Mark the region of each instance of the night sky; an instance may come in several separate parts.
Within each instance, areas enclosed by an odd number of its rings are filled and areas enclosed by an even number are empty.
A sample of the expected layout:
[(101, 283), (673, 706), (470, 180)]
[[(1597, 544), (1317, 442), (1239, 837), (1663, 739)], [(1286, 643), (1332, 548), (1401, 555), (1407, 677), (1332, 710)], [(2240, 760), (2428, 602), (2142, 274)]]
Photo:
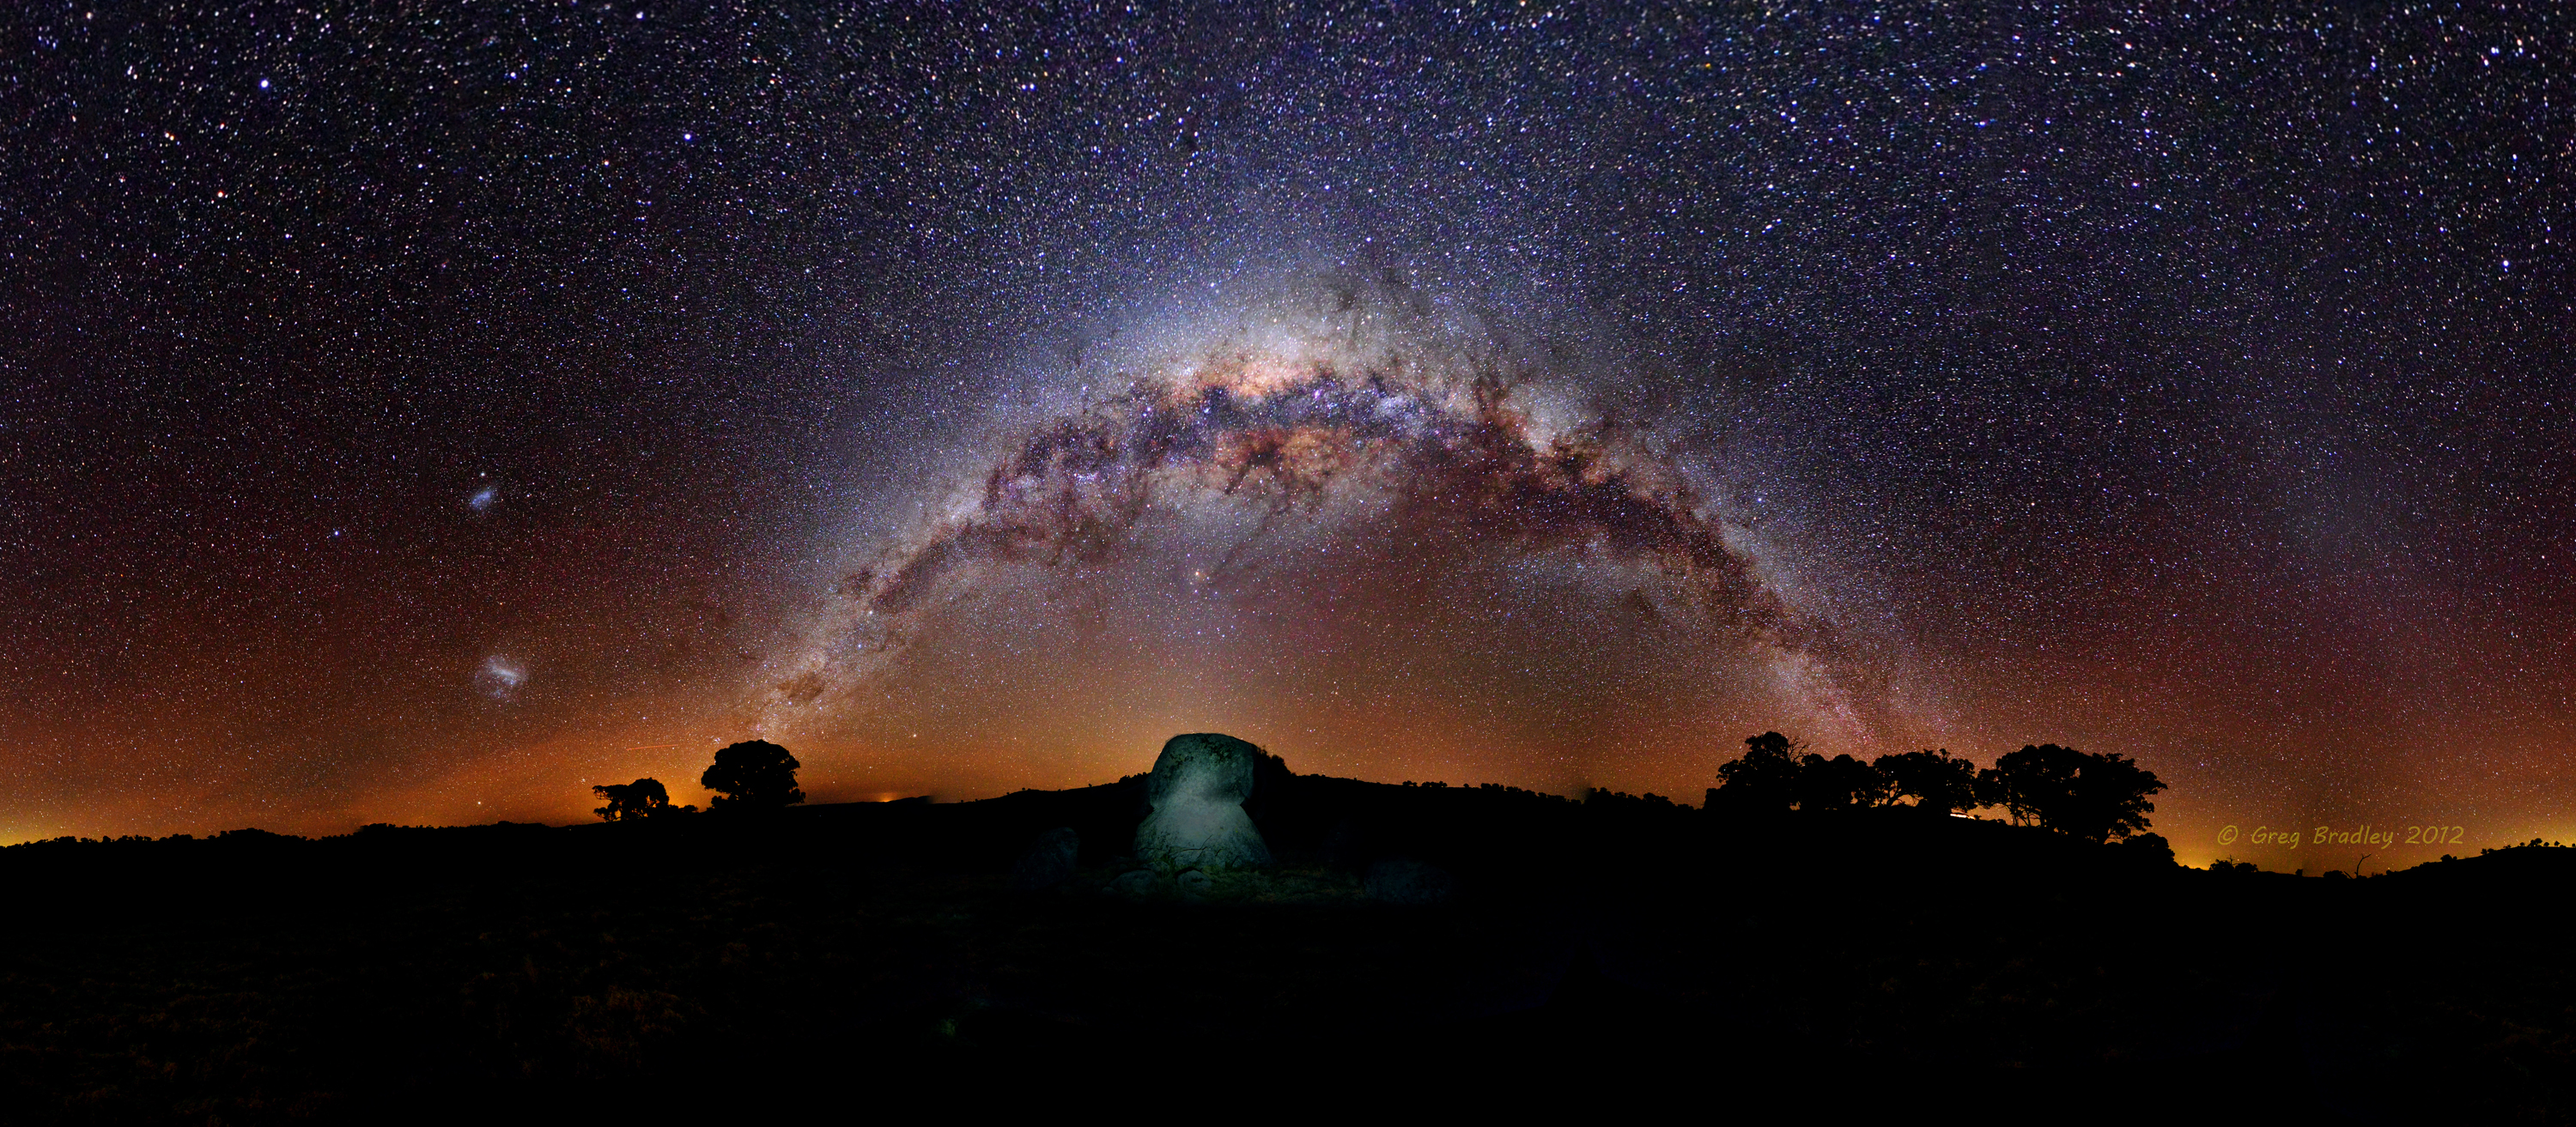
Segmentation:
[(2183, 857), (2341, 868), (2356, 854), (2220, 846), (2222, 827), (2464, 826), (2460, 846), (2382, 850), (2372, 869), (2537, 836), (2576, 838), (2574, 534), (2576, 25), (2558, 5), (1606, 5), (958, 8), (666, 3), (13, 5), (0, 27), (0, 838), (587, 818), (590, 784), (656, 775), (686, 802), (714, 747), (762, 735), (795, 750), (815, 801), (1086, 785), (1141, 771), (1173, 732), (1230, 731), (1311, 772), (1697, 797), (1749, 733), (1778, 728), (1829, 754), (1943, 747), (1981, 761), (2036, 741), (2132, 755), (2171, 784), (2154, 819)]

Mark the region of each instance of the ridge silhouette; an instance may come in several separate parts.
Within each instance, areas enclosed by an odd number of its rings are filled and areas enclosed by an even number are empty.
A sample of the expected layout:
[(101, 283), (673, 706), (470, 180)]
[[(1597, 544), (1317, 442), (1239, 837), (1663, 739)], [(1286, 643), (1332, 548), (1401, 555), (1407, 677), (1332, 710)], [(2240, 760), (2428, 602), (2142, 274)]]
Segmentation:
[[(2576, 1011), (2563, 944), (2576, 852), (2538, 841), (2352, 881), (2177, 865), (2151, 832), (2101, 841), (2037, 824), (1929, 816), (1899, 783), (1883, 801), (1741, 812), (1597, 790), (1578, 800), (1499, 786), (1392, 785), (1304, 774), (1267, 756), (1246, 802), (1279, 865), (1196, 901), (1121, 898), (1108, 890), (1139, 817), (1144, 779), (965, 803), (802, 804), (756, 818), (653, 816), (569, 826), (391, 827), (311, 840), (245, 829), (208, 837), (39, 842), (0, 850), (0, 875), (29, 922), (0, 936), (0, 1100), (62, 1120), (333, 1119), (394, 1105), (437, 1116), (483, 1108), (668, 1111), (657, 1078), (683, 1074), (780, 1076), (777, 1111), (818, 1077), (903, 1093), (1027, 1074), (1095, 1084), (1136, 1044), (1229, 1044), (1319, 1092), (1376, 1081), (1454, 1085), (1461, 1100), (1526, 1090), (1533, 1077), (1592, 1077), (1609, 1101), (1680, 1096), (1811, 1114), (1902, 1112), (1929, 1091), (1962, 1090), (2056, 1116), (2295, 1115), (2471, 1122), (2564, 1115), (2576, 1086), (2556, 1045)], [(1426, 906), (1371, 900), (1363, 876), (1394, 857), (1453, 877), (1457, 894)], [(2392, 956), (2378, 943), (2282, 943), (2276, 937), (2366, 936), (2392, 920), (2443, 921), (2454, 944)], [(1023, 864), (1040, 841), (1072, 857), (1037, 880)]]

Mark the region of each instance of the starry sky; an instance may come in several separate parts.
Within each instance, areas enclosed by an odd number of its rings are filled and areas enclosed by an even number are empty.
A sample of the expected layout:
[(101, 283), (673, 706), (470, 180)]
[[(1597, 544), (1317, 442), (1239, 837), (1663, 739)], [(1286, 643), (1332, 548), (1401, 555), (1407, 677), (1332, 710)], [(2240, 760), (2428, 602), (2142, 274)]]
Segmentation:
[(655, 775), (687, 802), (714, 747), (758, 734), (793, 748), (815, 801), (1084, 785), (1143, 770), (1170, 733), (1222, 729), (1335, 775), (1697, 795), (1746, 734), (1778, 728), (1829, 754), (1943, 747), (1982, 761), (2034, 741), (2133, 755), (2171, 784), (2154, 820), (2182, 855), (2324, 869), (2351, 857), (2220, 844), (2227, 827), (2462, 826), (2455, 848), (2388, 848), (2371, 867), (2576, 830), (2570, 238), (2576, 24), (2553, 4), (1147, 5), (843, 6), (649, 3), (45, 3), (0, 14), (0, 757), (0, 838), (586, 818), (590, 784)]

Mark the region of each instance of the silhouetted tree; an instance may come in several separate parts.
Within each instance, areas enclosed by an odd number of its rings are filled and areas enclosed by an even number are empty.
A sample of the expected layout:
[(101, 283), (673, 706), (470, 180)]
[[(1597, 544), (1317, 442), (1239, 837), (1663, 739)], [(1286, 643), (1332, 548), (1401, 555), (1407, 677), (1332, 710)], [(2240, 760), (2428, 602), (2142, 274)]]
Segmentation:
[(1705, 809), (1738, 814), (1785, 812), (1798, 801), (1800, 765), (1791, 752), (1796, 745), (1788, 737), (1773, 731), (1746, 738), (1747, 754), (1717, 768), (1720, 785), (1706, 792)]
[(694, 812), (695, 806), (675, 806), (670, 803), (666, 788), (657, 780), (646, 776), (628, 784), (608, 784), (591, 787), (595, 794), (608, 802), (593, 812), (603, 820), (611, 822), (644, 818), (673, 813)]
[(1928, 814), (1943, 814), (1977, 808), (1980, 804), (1977, 787), (1977, 767), (1966, 759), (1953, 757), (1944, 748), (1878, 756), (1873, 765), (1889, 784), (1888, 800), (1911, 797), (1917, 809)]
[(795, 772), (801, 765), (784, 747), (762, 740), (739, 742), (717, 751), (713, 764), (702, 774), (701, 785), (719, 793), (710, 802), (710, 810), (776, 809), (804, 801), (806, 795), (796, 786)]
[(2068, 832), (2092, 840), (2125, 839), (2146, 829), (2155, 808), (2150, 797), (2168, 787), (2151, 772), (2126, 757), (2113, 754), (2092, 755), (2077, 777), (2077, 807)]
[(2120, 839), (2145, 828), (2154, 808), (2149, 796), (2167, 788), (2153, 773), (2116, 754), (2089, 754), (2055, 744), (2028, 746), (2000, 758), (1995, 767), (1978, 773), (1979, 797), (1988, 804), (2004, 806), (2015, 822), (2038, 825), (2089, 841)]
[(2042, 810), (2062, 801), (2072, 790), (2072, 782), (2081, 753), (2057, 745), (2028, 746), (2000, 758), (1995, 767), (1980, 770), (1977, 779), (1978, 799), (1982, 805), (2001, 806), (2015, 824), (2040, 824)]
[(1846, 754), (1827, 758), (1815, 753), (1796, 754), (1800, 746), (1779, 732), (1768, 732), (1746, 738), (1747, 754), (1718, 768), (1720, 786), (1707, 790), (1706, 809), (1734, 813), (1775, 813), (1793, 809), (1812, 811), (1850, 809), (1888, 804), (1896, 790), (1893, 778), (1873, 765)]
[(1795, 793), (1799, 809), (1808, 811), (1849, 809), (1881, 805), (1888, 796), (1888, 779), (1872, 766), (1847, 754), (1838, 755), (1829, 760), (1811, 752), (1800, 759)]

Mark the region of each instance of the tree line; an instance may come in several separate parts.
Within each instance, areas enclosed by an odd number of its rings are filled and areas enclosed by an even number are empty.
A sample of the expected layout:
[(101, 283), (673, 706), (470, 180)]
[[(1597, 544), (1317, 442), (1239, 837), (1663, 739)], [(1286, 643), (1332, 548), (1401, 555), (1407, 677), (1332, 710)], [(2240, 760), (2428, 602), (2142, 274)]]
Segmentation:
[[(802, 766), (784, 747), (762, 740), (738, 742), (717, 751), (712, 764), (701, 774), (700, 785), (717, 793), (709, 805), (711, 812), (774, 810), (806, 800), (794, 774)], [(695, 805), (672, 805), (665, 784), (647, 776), (625, 784), (608, 784), (591, 787), (595, 794), (607, 803), (593, 812), (605, 822), (629, 821), (696, 812)]]
[[(1718, 786), (1707, 790), (1704, 810), (1736, 816), (1903, 806), (1934, 816), (2000, 806), (2015, 824), (2034, 825), (2093, 842), (2125, 839), (2146, 829), (2155, 807), (2150, 797), (2168, 788), (2154, 774), (2123, 755), (2086, 753), (2056, 744), (2025, 746), (1984, 769), (1943, 749), (1884, 755), (1866, 763), (1847, 754), (1827, 758), (1811, 752), (1781, 733), (1767, 732), (1746, 738), (1747, 753), (1717, 768)], [(783, 747), (760, 739), (725, 746), (701, 776), (699, 785), (716, 792), (710, 811), (772, 810), (805, 801), (794, 774), (802, 765)], [(606, 804), (594, 811), (604, 821), (627, 821), (695, 812), (695, 806), (673, 804), (663, 783), (648, 777), (591, 788)]]
[(1775, 731), (1746, 738), (1747, 754), (1718, 767), (1719, 786), (1707, 790), (1705, 810), (1736, 815), (1903, 806), (1938, 815), (2000, 806), (2015, 824), (2035, 825), (2093, 842), (2124, 839), (2145, 829), (2154, 810), (2151, 796), (2167, 788), (2154, 774), (2123, 755), (2086, 753), (2054, 744), (2026, 746), (1983, 769), (1942, 749), (1883, 755), (1868, 763), (1846, 754), (1825, 759)]

